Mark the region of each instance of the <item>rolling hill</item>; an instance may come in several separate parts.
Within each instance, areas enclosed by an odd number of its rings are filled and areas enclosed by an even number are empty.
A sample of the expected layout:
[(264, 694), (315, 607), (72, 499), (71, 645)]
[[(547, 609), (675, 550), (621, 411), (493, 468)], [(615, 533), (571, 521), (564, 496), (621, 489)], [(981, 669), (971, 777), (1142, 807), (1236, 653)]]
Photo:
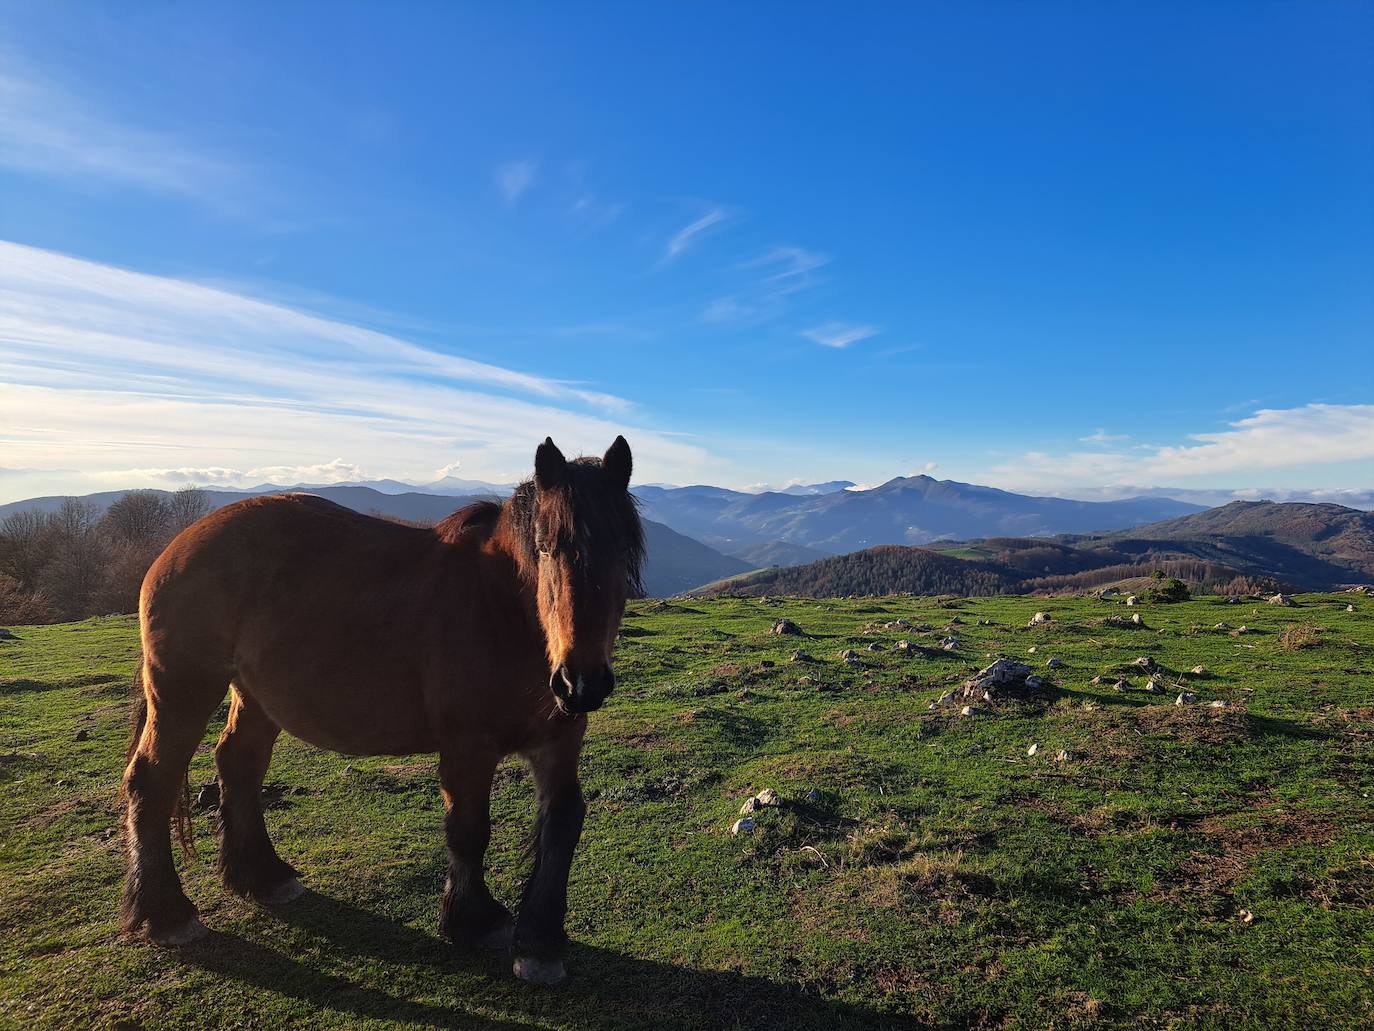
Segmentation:
[(994, 538), (942, 544), (929, 548), (878, 546), (788, 569), (760, 571), (700, 588), (698, 594), (791, 594), (820, 597), (859, 594), (933, 593), (976, 594), (1081, 591), (1148, 576), (1157, 570), (1204, 588), (1236, 591), (1289, 589), (1330, 590), (1349, 584), (1374, 581), (1374, 514), (1328, 504), (1237, 502), (1219, 508), (1108, 535), (1066, 535), (1056, 538)]

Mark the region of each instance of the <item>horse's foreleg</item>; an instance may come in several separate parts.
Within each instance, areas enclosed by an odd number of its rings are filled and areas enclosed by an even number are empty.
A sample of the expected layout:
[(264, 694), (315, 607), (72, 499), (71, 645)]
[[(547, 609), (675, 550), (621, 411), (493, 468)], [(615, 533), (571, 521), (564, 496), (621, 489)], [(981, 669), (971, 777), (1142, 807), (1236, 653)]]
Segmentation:
[(564, 926), (567, 904), (567, 884), (574, 851), (581, 834), (586, 808), (576, 771), (586, 720), (571, 721), (565, 734), (529, 755), (539, 801), (539, 811), (534, 869), (524, 890), (514, 934), (514, 973), (523, 980), (548, 984), (560, 982), (565, 974), (563, 960), (567, 942)]
[(221, 791), (219, 815), (220, 856), (217, 870), (225, 886), (236, 893), (272, 903), (288, 902), (304, 892), (294, 868), (278, 856), (267, 832), (262, 809), (261, 790), (280, 728), (259, 705), (236, 686), (228, 719), (217, 746), (215, 756)]
[(510, 942), (512, 923), (510, 911), (491, 896), (484, 879), (484, 860), (490, 838), (490, 794), (493, 776), (499, 755), (453, 749), (440, 754), (440, 776), (445, 808), (445, 830), (449, 861), (448, 872), (440, 910), (439, 925), (440, 934), (457, 944), (504, 948)]

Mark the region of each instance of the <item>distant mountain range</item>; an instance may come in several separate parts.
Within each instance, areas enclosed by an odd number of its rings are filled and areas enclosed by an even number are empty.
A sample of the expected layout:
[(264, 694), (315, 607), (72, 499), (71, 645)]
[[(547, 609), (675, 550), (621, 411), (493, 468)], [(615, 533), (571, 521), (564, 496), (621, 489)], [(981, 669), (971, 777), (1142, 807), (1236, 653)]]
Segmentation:
[(870, 490), (841, 489), (803, 494), (776, 492), (749, 494), (711, 486), (635, 488), (645, 514), (728, 554), (745, 555), (757, 547), (779, 541), (825, 554), (843, 553), (880, 544), (923, 544), (938, 540), (994, 536), (1045, 536), (1060, 533), (1106, 531), (1146, 524), (1203, 510), (1201, 506), (1160, 497), (1091, 502), (1021, 495), (989, 487), (938, 480), (922, 475), (891, 480)]
[(760, 570), (699, 588), (692, 594), (786, 594), (818, 597), (856, 594), (947, 593), (964, 595), (1091, 590), (1114, 584), (1137, 589), (1155, 570), (1210, 588), (1242, 590), (1279, 589), (1331, 590), (1350, 584), (1374, 582), (1374, 514), (1329, 504), (1234, 502), (1220, 508), (1102, 535), (1063, 535), (1052, 538), (995, 538), (920, 547), (879, 546), (790, 568)]
[[(1213, 564), (1221, 572), (1269, 577), (1299, 586), (1311, 587), (1374, 577), (1371, 515), (1341, 506), (1239, 502), (1211, 510), (1163, 496), (1094, 502), (1022, 495), (987, 487), (917, 476), (894, 479), (872, 489), (856, 489), (845, 480), (752, 494), (706, 485), (637, 487), (650, 547), (644, 580), (651, 595), (675, 594), (761, 568), (806, 566), (828, 557), (889, 545), (927, 545), (950, 553), (950, 542), (1034, 537), (1042, 549), (1057, 534), (1059, 556), (1035, 568), (988, 566), (1006, 586), (1031, 579), (1080, 574), (1094, 568), (1134, 564), (1161, 555)], [(216, 508), (248, 496), (306, 489), (354, 510), (417, 522), (435, 522), (473, 499), (504, 497), (510, 486), (449, 477), (420, 492), (394, 479), (344, 484), (261, 485), (245, 489), (205, 489)], [(56, 510), (64, 498), (52, 496), (0, 505), (0, 518), (20, 509)], [(944, 582), (955, 570), (917, 556), (912, 560)], [(109, 491), (85, 496), (102, 510), (127, 491)], [(880, 563), (890, 570), (896, 561), (892, 552), (881, 552)], [(877, 583), (882, 577), (866, 574), (858, 578)], [(976, 556), (987, 564), (986, 543)], [(980, 594), (990, 586), (979, 578)]]

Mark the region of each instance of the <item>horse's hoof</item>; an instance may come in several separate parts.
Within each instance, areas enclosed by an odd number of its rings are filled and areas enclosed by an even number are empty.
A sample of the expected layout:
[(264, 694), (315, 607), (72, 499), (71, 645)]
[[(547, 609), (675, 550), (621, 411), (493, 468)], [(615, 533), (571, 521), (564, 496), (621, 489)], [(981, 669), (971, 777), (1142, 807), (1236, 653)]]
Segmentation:
[(550, 960), (527, 957), (515, 958), (513, 970), (516, 977), (528, 983), (545, 986), (557, 985), (566, 978), (565, 964), (560, 960)]
[(209, 933), (208, 927), (202, 923), (198, 917), (192, 917), (187, 922), (171, 931), (158, 934), (149, 934), (150, 940), (160, 945), (173, 946), (181, 946), (193, 943), (206, 937)]
[(496, 950), (506, 949), (512, 944), (514, 926), (513, 921), (508, 920), (479, 936), (474, 943), (478, 948)]
[(288, 903), (295, 900), (305, 893), (306, 888), (298, 879), (293, 877), (279, 885), (265, 896), (263, 901), (269, 904), (275, 905)]

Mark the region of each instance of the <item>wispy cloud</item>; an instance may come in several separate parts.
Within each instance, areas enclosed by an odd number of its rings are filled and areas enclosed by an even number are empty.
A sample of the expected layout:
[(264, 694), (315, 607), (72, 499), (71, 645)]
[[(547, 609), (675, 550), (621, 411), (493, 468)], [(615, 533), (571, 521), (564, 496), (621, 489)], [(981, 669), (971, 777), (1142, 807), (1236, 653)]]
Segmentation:
[(763, 271), (763, 284), (774, 297), (781, 297), (808, 288), (814, 284), (814, 278), (811, 273), (829, 263), (829, 256), (794, 246), (779, 246), (755, 259), (740, 265), (742, 269), (759, 270)]
[(1161, 484), (1204, 477), (1213, 479), (1276, 469), (1374, 460), (1374, 405), (1311, 404), (1290, 409), (1264, 409), (1230, 424), (1226, 430), (1191, 434), (1186, 443), (1170, 445), (1144, 445), (1126, 450), (1071, 451), (1062, 453), (1026, 452), (1015, 462), (993, 467), (994, 474), (1021, 484)]
[(843, 349), (863, 340), (877, 335), (882, 331), (873, 325), (853, 324), (836, 321), (831, 321), (805, 331), (801, 334), (816, 343), (830, 348)]
[(504, 201), (509, 205), (514, 205), (534, 184), (537, 172), (536, 162), (532, 159), (523, 159), (505, 163), (497, 167), (494, 174), (494, 181)]
[(718, 207), (712, 209), (704, 215), (682, 228), (669, 239), (664, 256), (664, 261), (670, 261), (688, 249), (705, 233), (729, 219), (724, 209)]
[[(624, 431), (636, 449), (637, 466), (658, 476), (698, 479), (713, 460), (700, 448), (663, 432), (633, 428), (630, 402), (584, 387), (429, 349), (393, 336), (247, 296), (174, 279), (140, 274), (12, 243), (0, 242), (0, 449), (7, 465), (35, 470), (69, 469), (88, 475), (107, 472), (196, 469), (254, 470), (309, 467), (342, 456), (371, 475), (415, 479), (460, 457), (474, 476), (505, 482), (527, 470), (532, 443), (549, 433), (570, 451), (597, 453)], [(7, 481), (1, 492), (24, 497)]]
[(52, 82), (18, 71), (5, 54), (10, 69), (0, 75), (0, 165), (25, 172), (72, 179), (83, 179), (193, 197), (221, 207), (234, 206), (230, 196), (242, 191), (247, 176), (243, 167), (166, 134), (123, 121), (116, 113), (82, 100)]
[(1130, 439), (1129, 435), (1115, 435), (1106, 433), (1104, 428), (1099, 427), (1092, 433), (1086, 436), (1078, 438), (1080, 442), (1105, 445), (1122, 442)]

